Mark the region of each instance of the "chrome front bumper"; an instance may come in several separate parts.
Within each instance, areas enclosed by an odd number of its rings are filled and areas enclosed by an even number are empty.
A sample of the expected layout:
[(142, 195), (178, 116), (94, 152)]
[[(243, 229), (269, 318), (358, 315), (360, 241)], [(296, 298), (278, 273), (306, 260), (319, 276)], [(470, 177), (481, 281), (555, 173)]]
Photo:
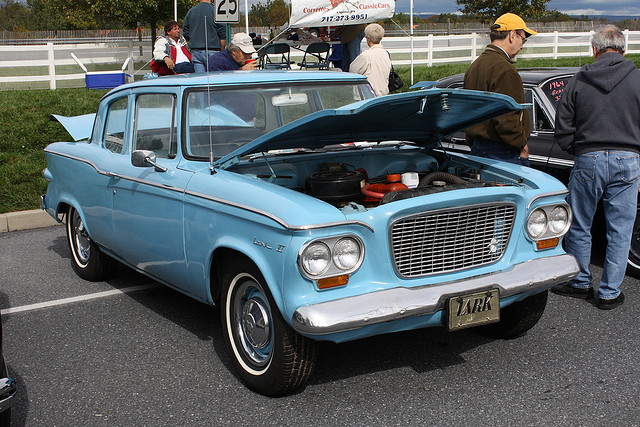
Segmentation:
[(501, 298), (529, 291), (546, 289), (556, 284), (565, 282), (576, 276), (579, 270), (577, 262), (573, 256), (567, 254), (531, 260), (515, 265), (509, 270), (470, 278), (458, 281), (427, 285), (411, 288), (400, 287), (301, 307), (296, 310), (292, 317), (292, 326), (297, 332), (307, 335), (323, 335), (348, 331), (379, 323), (415, 316), (430, 315), (444, 308), (447, 300), (452, 296), (471, 293), (492, 288), (499, 288)]
[(11, 378), (0, 378), (0, 413), (10, 408), (16, 393), (16, 385), (15, 381)]

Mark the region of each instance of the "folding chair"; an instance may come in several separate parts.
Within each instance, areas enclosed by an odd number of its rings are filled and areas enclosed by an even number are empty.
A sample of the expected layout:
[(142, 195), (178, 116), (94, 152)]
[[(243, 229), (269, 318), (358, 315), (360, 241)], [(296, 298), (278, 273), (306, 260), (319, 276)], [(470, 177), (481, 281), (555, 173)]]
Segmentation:
[[(291, 69), (290, 56), (290, 46), (286, 43), (274, 43), (267, 46), (263, 49), (263, 54), (260, 58), (260, 69)], [(273, 61), (271, 55), (273, 55), (273, 59), (278, 59)]]
[(307, 46), (301, 63), (297, 63), (301, 68), (306, 69), (315, 68), (321, 70), (328, 70), (329, 66), (328, 58), (331, 45), (325, 42), (313, 42)]

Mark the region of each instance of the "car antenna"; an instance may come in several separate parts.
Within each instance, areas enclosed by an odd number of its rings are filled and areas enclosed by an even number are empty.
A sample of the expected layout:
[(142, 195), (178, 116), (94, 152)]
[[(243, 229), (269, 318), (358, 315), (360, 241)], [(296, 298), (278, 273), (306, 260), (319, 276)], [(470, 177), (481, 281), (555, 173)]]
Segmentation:
[(212, 142), (212, 131), (211, 110), (210, 87), (210, 72), (208, 66), (208, 58), (209, 60), (208, 47), (207, 18), (205, 14), (204, 18), (205, 36), (205, 56), (207, 59), (206, 64), (207, 86), (207, 108), (208, 112), (209, 136), (209, 149), (210, 147), (209, 158), (210, 163), (209, 167), (211, 176), (215, 174), (213, 153)]

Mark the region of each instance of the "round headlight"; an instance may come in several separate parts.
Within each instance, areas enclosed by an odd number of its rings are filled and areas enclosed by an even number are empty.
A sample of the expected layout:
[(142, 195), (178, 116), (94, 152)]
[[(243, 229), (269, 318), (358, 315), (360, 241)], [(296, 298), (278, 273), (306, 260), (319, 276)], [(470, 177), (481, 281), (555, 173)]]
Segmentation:
[(541, 209), (535, 209), (529, 217), (527, 223), (527, 231), (530, 237), (534, 238), (533, 239), (541, 237), (545, 232), (547, 228), (547, 217), (545, 212)]
[(549, 213), (549, 227), (551, 231), (557, 234), (562, 233), (565, 229), (567, 225), (568, 221), (568, 214), (567, 209), (563, 206), (557, 206)]
[(349, 270), (356, 266), (360, 258), (360, 247), (357, 241), (351, 238), (343, 238), (334, 245), (332, 257), (334, 263), (340, 270)]
[(327, 245), (321, 242), (315, 242), (305, 248), (301, 256), (301, 263), (304, 269), (309, 275), (316, 276), (325, 272), (328, 268), (331, 256), (330, 251)]

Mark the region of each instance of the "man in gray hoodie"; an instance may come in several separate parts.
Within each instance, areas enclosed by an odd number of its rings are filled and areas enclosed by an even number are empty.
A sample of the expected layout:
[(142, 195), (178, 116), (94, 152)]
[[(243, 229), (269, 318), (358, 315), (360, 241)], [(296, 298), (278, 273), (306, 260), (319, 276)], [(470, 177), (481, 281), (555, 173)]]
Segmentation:
[(575, 155), (575, 162), (570, 176), (568, 201), (573, 211), (573, 223), (565, 238), (566, 251), (575, 256), (580, 266), (579, 275), (568, 283), (554, 286), (552, 293), (585, 299), (594, 297), (591, 272), (589, 268), (592, 243), (590, 234), (593, 218), (598, 202), (602, 200), (605, 215), (607, 243), (603, 273), (599, 285), (597, 307), (601, 309), (613, 309), (624, 303), (624, 295), (619, 289), (625, 273), (633, 226), (636, 215), (640, 170), (640, 74), (633, 62), (625, 59), (625, 38), (620, 29), (610, 24), (597, 30), (592, 39), (595, 62), (584, 66), (570, 81), (564, 91), (556, 113), (555, 140), (563, 150)]

